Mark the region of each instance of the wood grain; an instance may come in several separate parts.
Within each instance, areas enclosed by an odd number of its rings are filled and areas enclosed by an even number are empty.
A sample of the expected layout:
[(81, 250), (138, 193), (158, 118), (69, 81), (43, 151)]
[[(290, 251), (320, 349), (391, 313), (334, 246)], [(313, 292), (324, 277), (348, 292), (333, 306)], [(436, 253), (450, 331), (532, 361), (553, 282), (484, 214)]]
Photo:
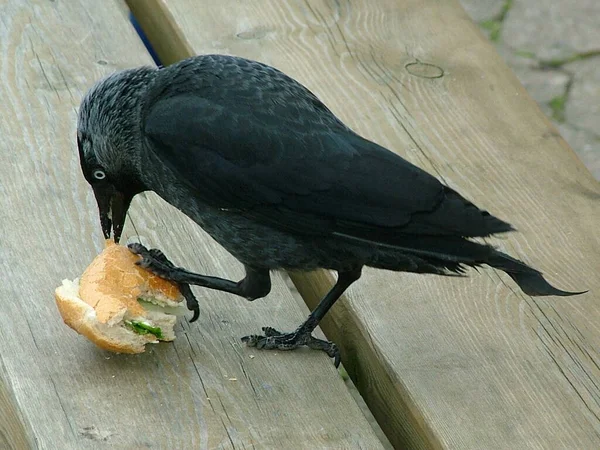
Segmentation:
[[(177, 341), (152, 347), (143, 355), (131, 356), (104, 353), (63, 324), (54, 302), (53, 290), (64, 278), (76, 278), (103, 247), (94, 198), (80, 172), (75, 142), (76, 112), (82, 95), (96, 80), (117, 69), (150, 63), (150, 58), (127, 20), (121, 3), (87, 1), (30, 1), (10, 0), (0, 5), (0, 96), (3, 106), (0, 122), (0, 226), (3, 232), (0, 248), (0, 447), (17, 449), (162, 448), (382, 448), (328, 357), (316, 351), (285, 354), (257, 352), (242, 345), (238, 337), (256, 332), (265, 324), (292, 328), (309, 313), (296, 303), (280, 276), (275, 275), (273, 293), (267, 298), (253, 303), (216, 292), (197, 291), (202, 316), (193, 326), (183, 321), (176, 327)], [(242, 276), (239, 265), (178, 212), (165, 205), (154, 195), (136, 199), (126, 229), (127, 236), (137, 233), (165, 251), (176, 262), (204, 272), (235, 278)]]
[(26, 429), (23, 418), (16, 407), (15, 400), (12, 394), (9, 390), (9, 386), (2, 381), (6, 379), (6, 374), (1, 360), (0, 363), (0, 449), (11, 450), (26, 449), (31, 447), (32, 443), (28, 441), (29, 434)]
[[(514, 224), (519, 232), (489, 242), (542, 270), (551, 282), (564, 289), (590, 289), (588, 294), (572, 298), (531, 298), (521, 293), (507, 276), (491, 270), (472, 271), (469, 278), (449, 279), (367, 270), (322, 324), (327, 334), (342, 346), (345, 365), (391, 442), (400, 448), (597, 448), (600, 444), (600, 325), (600, 233), (600, 186), (535, 104), (512, 73), (455, 1), (418, 0), (304, 1), (260, 1), (222, 0), (217, 8), (208, 1), (176, 0), (128, 1), (153, 41), (162, 44), (164, 58), (176, 59), (167, 49), (192, 49), (194, 53), (225, 53), (256, 59), (275, 66), (304, 83), (352, 128), (440, 177), (482, 207)], [(308, 276), (291, 274), (311, 308), (332, 284), (333, 275), (323, 272)], [(153, 10), (153, 21), (144, 21), (149, 10)], [(176, 35), (164, 31), (178, 28)]]

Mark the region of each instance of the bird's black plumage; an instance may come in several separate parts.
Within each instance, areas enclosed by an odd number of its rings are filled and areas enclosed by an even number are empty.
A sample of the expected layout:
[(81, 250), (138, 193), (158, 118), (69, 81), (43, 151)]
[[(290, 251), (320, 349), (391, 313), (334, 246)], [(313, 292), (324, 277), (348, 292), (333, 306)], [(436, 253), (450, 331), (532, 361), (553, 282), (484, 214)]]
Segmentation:
[(357, 238), (383, 244), (407, 246), (417, 235), (475, 237), (511, 230), (511, 226), (479, 209), (429, 174), (390, 151), (357, 135), (343, 124), (308, 90), (277, 70), (252, 61), (213, 56), (205, 57), (199, 65), (183, 65), (176, 73), (168, 73), (169, 83), (164, 85), (159, 74), (155, 83), (161, 88), (149, 92), (149, 101), (144, 110), (144, 131), (153, 144), (151, 150), (162, 163), (171, 166), (202, 201), (215, 207), (237, 210), (263, 224), (303, 235), (317, 235), (338, 239)]
[[(210, 55), (192, 58), (159, 70), (141, 69), (114, 75), (91, 90), (81, 106), (79, 132), (89, 145), (81, 144), (84, 173), (89, 174), (95, 160), (120, 192), (128, 186), (136, 186), (133, 191), (151, 189), (192, 218), (247, 267), (246, 283), (218, 282), (202, 277), (147, 262), (154, 270), (182, 282), (190, 282), (254, 298), (265, 294), (256, 281), (272, 268), (306, 269), (331, 268), (341, 272), (338, 288), (354, 282), (364, 265), (399, 271), (441, 274), (464, 271), (465, 266), (489, 265), (507, 272), (530, 295), (570, 295), (549, 285), (537, 270), (489, 246), (468, 240), (512, 230), (512, 226), (477, 207), (431, 175), (392, 152), (360, 136), (343, 124), (317, 97), (299, 83), (270, 66), (237, 57)], [(110, 123), (117, 120), (119, 130), (130, 128), (126, 141), (112, 134)], [(332, 296), (312, 317), (320, 319), (338, 297)], [(259, 342), (278, 342), (282, 339), (272, 335)], [(91, 143), (101, 133), (104, 145)]]

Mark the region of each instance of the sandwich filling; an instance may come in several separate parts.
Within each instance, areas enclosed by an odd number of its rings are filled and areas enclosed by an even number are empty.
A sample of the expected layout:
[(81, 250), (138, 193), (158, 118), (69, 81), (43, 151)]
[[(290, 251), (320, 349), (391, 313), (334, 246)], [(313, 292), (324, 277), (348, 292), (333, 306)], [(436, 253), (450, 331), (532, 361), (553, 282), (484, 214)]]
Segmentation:
[(161, 328), (159, 327), (154, 327), (149, 324), (145, 322), (132, 320), (131, 321), (125, 320), (124, 323), (130, 327), (131, 327), (134, 332), (141, 335), (145, 335), (149, 333), (154, 335), (156, 338), (161, 340), (164, 339)]

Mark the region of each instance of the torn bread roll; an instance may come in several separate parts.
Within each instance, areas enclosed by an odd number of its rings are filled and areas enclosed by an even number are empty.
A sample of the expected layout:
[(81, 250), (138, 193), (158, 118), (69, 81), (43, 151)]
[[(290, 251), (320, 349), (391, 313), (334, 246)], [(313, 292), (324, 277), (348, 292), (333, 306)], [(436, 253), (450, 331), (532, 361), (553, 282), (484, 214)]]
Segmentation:
[(178, 315), (185, 314), (184, 299), (176, 284), (165, 280), (134, 264), (140, 258), (130, 252), (127, 247), (116, 244), (111, 240), (107, 240), (105, 249), (89, 265), (79, 279), (65, 280), (55, 291), (56, 304), (65, 323), (70, 327), (103, 349), (118, 353), (143, 353), (147, 344), (162, 341), (171, 341), (175, 339), (174, 329)]

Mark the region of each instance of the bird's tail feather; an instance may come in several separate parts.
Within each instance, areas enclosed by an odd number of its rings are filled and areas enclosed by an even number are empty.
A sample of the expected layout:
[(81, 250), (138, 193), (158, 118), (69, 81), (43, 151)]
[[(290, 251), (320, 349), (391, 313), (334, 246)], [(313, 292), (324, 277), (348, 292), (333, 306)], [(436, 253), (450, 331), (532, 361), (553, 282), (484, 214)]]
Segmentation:
[(542, 273), (520, 261), (508, 255), (498, 251), (494, 251), (487, 262), (490, 266), (501, 270), (505, 272), (514, 280), (524, 293), (533, 296), (546, 296), (550, 295), (561, 296), (569, 296), (582, 294), (588, 291), (574, 292), (570, 292), (561, 290), (554, 287), (545, 280)]
[[(381, 246), (403, 251), (410, 254), (415, 255), (432, 265), (424, 264), (419, 265), (419, 272), (443, 273), (443, 270), (435, 271), (431, 266), (441, 268), (456, 274), (460, 274), (464, 271), (463, 266), (476, 267), (485, 264), (505, 272), (511, 277), (524, 293), (533, 296), (546, 296), (550, 295), (563, 296), (579, 295), (588, 291), (576, 292), (570, 292), (561, 290), (554, 287), (547, 282), (539, 271), (489, 245), (482, 244), (461, 238), (440, 236), (421, 236), (417, 239), (411, 239), (404, 235), (390, 237), (384, 243), (375, 239), (362, 238), (341, 234), (337, 234), (341, 237), (354, 241), (367, 242)], [(392, 264), (385, 266), (374, 264), (374, 266), (395, 270)]]

